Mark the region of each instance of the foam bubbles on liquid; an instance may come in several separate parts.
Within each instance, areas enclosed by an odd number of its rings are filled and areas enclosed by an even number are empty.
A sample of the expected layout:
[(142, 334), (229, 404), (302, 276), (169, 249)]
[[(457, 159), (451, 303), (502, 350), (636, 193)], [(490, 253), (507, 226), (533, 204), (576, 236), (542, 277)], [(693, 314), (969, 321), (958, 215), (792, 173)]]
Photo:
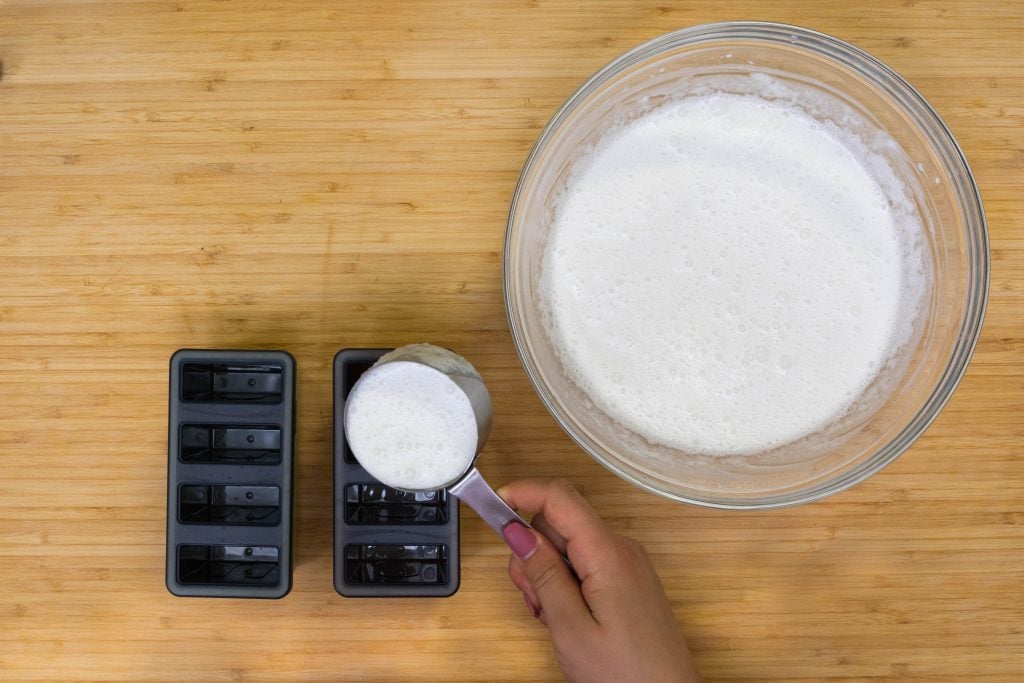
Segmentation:
[(919, 220), (899, 181), (883, 159), (852, 136), (779, 98), (711, 92), (666, 103), (609, 134), (575, 167), (555, 211), (543, 259), (539, 287), (542, 318), (566, 372), (595, 405), (624, 426), (654, 442), (689, 451), (712, 454), (754, 453), (788, 443), (822, 428), (846, 412), (900, 345), (909, 340), (922, 286), (922, 261)]
[(464, 392), (445, 374), (420, 362), (395, 361), (376, 366), (356, 383), (346, 402), (345, 426), (348, 443), (357, 460), (374, 477), (386, 485), (404, 489), (436, 489), (452, 482), (468, 469), (475, 455), (478, 436), (472, 405)]

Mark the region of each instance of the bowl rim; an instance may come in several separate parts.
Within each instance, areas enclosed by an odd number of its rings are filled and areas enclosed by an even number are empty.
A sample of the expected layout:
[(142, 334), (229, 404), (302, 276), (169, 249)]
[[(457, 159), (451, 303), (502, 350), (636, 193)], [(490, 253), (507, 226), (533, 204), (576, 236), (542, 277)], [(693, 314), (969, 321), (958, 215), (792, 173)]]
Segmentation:
[[(592, 458), (616, 475), (644, 489), (673, 500), (711, 508), (739, 510), (768, 509), (795, 506), (842, 492), (876, 473), (898, 458), (923, 434), (948, 402), (966, 371), (980, 336), (989, 295), (991, 260), (987, 222), (978, 186), (960, 145), (938, 113), (916, 89), (893, 69), (858, 47), (822, 32), (789, 24), (755, 21), (732, 21), (701, 24), (682, 28), (653, 38), (614, 59), (592, 75), (566, 99), (539, 134), (521, 170), (507, 213), (503, 260), (503, 294), (507, 319), (516, 352), (536, 394), (559, 426)], [(626, 68), (668, 50), (702, 43), (711, 44), (740, 39), (792, 45), (810, 50), (860, 74), (892, 97), (919, 126), (954, 180), (953, 186), (966, 226), (965, 248), (974, 278), (969, 278), (957, 338), (945, 369), (925, 402), (894, 439), (851, 470), (803, 490), (731, 500), (715, 495), (700, 497), (678, 494), (639, 478), (593, 448), (557, 406), (527, 351), (526, 335), (517, 319), (512, 293), (515, 274), (510, 265), (514, 221), (529, 174), (549, 140), (581, 100)]]

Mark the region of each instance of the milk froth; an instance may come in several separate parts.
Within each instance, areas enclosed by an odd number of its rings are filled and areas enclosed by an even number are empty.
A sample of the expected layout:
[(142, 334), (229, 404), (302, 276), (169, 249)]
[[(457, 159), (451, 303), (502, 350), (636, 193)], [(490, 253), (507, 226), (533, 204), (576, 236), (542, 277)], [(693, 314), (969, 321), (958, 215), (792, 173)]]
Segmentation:
[(358, 461), (376, 479), (392, 487), (415, 490), (439, 488), (453, 481), (468, 469), (476, 453), (478, 434), (473, 408), (466, 394), (446, 374), (419, 362), (393, 361), (376, 366), (356, 383), (346, 402), (345, 426), (348, 443)]
[(921, 223), (896, 175), (864, 140), (782, 98), (706, 91), (663, 104), (606, 135), (587, 157), (577, 162), (553, 213), (537, 289), (544, 325), (566, 373), (597, 407), (621, 425), (653, 442), (698, 454), (746, 454), (772, 449), (818, 431), (846, 413), (898, 350), (911, 340), (926, 273)]

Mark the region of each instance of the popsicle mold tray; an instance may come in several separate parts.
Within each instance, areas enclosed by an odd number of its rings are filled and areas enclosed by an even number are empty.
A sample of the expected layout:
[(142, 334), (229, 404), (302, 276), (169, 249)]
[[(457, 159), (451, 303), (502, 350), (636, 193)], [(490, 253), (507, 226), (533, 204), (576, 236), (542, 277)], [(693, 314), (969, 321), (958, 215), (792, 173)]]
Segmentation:
[(334, 582), (337, 593), (349, 597), (448, 597), (459, 588), (459, 508), (457, 499), (443, 490), (424, 493), (401, 492), (384, 486), (369, 475), (356, 461), (345, 438), (343, 415), (346, 397), (358, 378), (390, 349), (346, 349), (336, 355), (334, 363)]
[(170, 368), (166, 588), (177, 596), (280, 598), (290, 590), (292, 573), (292, 500), (295, 362), (288, 353), (275, 351), (180, 350), (171, 357)]

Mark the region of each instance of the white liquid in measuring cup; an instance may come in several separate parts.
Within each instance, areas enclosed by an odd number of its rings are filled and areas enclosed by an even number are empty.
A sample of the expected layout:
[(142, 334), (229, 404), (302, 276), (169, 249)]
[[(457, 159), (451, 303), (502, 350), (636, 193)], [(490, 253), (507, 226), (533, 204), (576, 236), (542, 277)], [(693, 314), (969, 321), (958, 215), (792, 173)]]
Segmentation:
[(478, 434), (473, 408), (465, 393), (445, 374), (420, 362), (396, 361), (379, 365), (359, 380), (346, 400), (345, 416), (346, 438), (355, 457), (371, 475), (386, 485), (406, 489), (437, 489), (455, 480), (470, 467), (476, 453)]
[(605, 414), (650, 441), (705, 455), (755, 453), (788, 443), (823, 428), (845, 413), (902, 346), (911, 340), (928, 273), (921, 225), (911, 201), (890, 166), (861, 139), (784, 99), (706, 91), (668, 102), (611, 132), (574, 169), (554, 213), (543, 258), (539, 289), (544, 324), (568, 376)]

